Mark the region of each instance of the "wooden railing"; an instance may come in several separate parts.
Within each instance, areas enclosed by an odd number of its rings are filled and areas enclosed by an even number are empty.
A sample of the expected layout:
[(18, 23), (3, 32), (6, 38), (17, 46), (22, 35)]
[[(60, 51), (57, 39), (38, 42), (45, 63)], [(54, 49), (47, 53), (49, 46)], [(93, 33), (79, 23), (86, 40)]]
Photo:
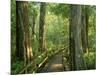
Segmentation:
[[(49, 53), (51, 52), (48, 52), (46, 53), (47, 55), (45, 57), (43, 61), (40, 62), (36, 67), (33, 67), (33, 70), (35, 70), (36, 73), (40, 69), (43, 67), (43, 65), (45, 65), (46, 62), (47, 62), (47, 60), (49, 60), (49, 58), (56, 54), (59, 53), (60, 51), (62, 51), (66, 49), (66, 47), (64, 47), (58, 50), (53, 50), (54, 51), (53, 54), (50, 55)], [(21, 74), (25, 72), (25, 70), (27, 70), (29, 67), (33, 66), (34, 63), (34, 61), (32, 61), (26, 66), (18, 73)], [(42, 53), (41, 55), (43, 55)], [(39, 57), (37, 59), (39, 58)], [(49, 54), (49, 55), (48, 54)]]

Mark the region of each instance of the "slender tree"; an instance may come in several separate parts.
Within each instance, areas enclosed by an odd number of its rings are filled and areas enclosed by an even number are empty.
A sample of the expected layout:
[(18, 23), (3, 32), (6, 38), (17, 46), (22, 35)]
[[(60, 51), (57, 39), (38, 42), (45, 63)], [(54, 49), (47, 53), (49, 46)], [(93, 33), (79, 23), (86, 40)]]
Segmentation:
[(81, 28), (81, 32), (82, 36), (81, 34), (82, 38), (82, 47), (84, 52), (86, 53), (88, 49), (88, 37), (87, 39), (88, 35), (87, 34), (88, 32), (86, 26), (87, 28), (86, 17), (86, 12), (85, 7), (84, 5), (82, 9), (81, 20), (81, 25), (82, 23)]
[[(72, 19), (73, 15), (71, 15), (70, 16), (69, 23), (70, 21), (69, 30), (69, 44), (70, 56), (69, 54), (70, 58), (70, 70), (75, 70), (75, 58), (74, 60), (75, 55), (75, 51), (74, 48), (75, 50), (74, 46), (75, 48), (74, 41), (73, 31), (74, 29), (72, 23)], [(71, 14), (72, 14), (71, 10), (70, 9)], [(70, 5), (70, 7), (71, 7), (71, 6)]]
[(86, 24), (86, 36), (87, 44), (87, 48), (85, 52), (87, 52), (88, 54), (89, 50), (89, 45), (88, 40), (88, 36), (89, 24), (89, 18), (88, 9), (86, 5), (85, 10), (85, 14), (86, 20), (85, 18)]
[(33, 21), (32, 32), (33, 37), (35, 33), (35, 16), (33, 12)]
[(45, 42), (44, 35), (44, 31), (45, 19), (46, 8), (46, 4), (44, 3), (40, 3), (40, 14), (39, 27), (39, 51), (41, 51), (45, 50), (45, 45), (44, 40)]

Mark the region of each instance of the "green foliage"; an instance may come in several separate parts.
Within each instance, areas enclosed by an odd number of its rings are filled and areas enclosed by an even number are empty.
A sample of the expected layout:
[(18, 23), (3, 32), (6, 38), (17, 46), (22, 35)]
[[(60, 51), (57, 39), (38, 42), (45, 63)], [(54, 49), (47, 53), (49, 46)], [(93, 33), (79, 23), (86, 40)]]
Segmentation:
[[(89, 44), (89, 46), (90, 50), (95, 52), (96, 48), (96, 22), (95, 18), (96, 20), (95, 13), (93, 12), (91, 12), (95, 14), (93, 16), (92, 14), (89, 18), (89, 24), (88, 33), (88, 37), (89, 39), (88, 38)], [(96, 9), (91, 9), (93, 11)]]
[(16, 63), (13, 63), (11, 67), (11, 71), (12, 69), (11, 73), (14, 74), (18, 73), (21, 69), (22, 71), (23, 65), (24, 63), (21, 61), (16, 61)]
[(86, 10), (86, 13), (87, 11), (89, 16), (93, 16), (96, 15), (96, 6), (91, 5), (93, 6), (87, 5), (85, 6)]
[(69, 24), (68, 19), (66, 19), (62, 17), (59, 15), (59, 16), (52, 14), (52, 12), (48, 9), (47, 8), (47, 12), (50, 12), (46, 14), (46, 24), (45, 22), (46, 26), (46, 43), (47, 41), (46, 45), (48, 49), (56, 49), (54, 48), (60, 46), (58, 45), (62, 45), (66, 44), (67, 40), (66, 42), (66, 38), (68, 37), (68, 30), (69, 30), (68, 26)]
[(87, 69), (95, 69), (96, 67), (96, 56), (95, 52), (89, 52), (89, 54), (85, 53), (87, 54), (84, 55), (87, 67)]
[(50, 4), (49, 7), (50, 5), (50, 11), (57, 15), (60, 15), (64, 18), (68, 18), (70, 13), (69, 12), (69, 6), (65, 4), (52, 4), (54, 5)]
[(36, 18), (39, 12), (39, 3), (31, 2), (29, 4), (29, 14), (30, 16), (34, 16)]

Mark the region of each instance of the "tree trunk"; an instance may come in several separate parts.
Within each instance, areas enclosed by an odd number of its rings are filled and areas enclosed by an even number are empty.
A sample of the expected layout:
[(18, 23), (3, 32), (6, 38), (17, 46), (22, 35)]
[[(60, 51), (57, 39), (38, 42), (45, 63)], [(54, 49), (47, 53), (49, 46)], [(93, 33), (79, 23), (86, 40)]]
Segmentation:
[(39, 28), (39, 51), (41, 52), (45, 50), (45, 45), (44, 40), (45, 42), (44, 35), (44, 29), (45, 21), (45, 17), (46, 5), (45, 3), (41, 3), (40, 6), (40, 15)]
[[(33, 12), (33, 21), (32, 32), (33, 37), (34, 37), (35, 31), (35, 16)], [(34, 39), (33, 40), (34, 42)]]
[(88, 33), (86, 26), (86, 18), (85, 11), (86, 13), (85, 8), (85, 6), (83, 6), (82, 11), (81, 24), (82, 24), (81, 27), (81, 32), (82, 36), (81, 34), (82, 38), (82, 47), (84, 52), (86, 53), (88, 49), (88, 41), (87, 37), (88, 37), (87, 33)]
[(24, 60), (24, 52), (23, 54), (24, 49), (23, 40), (24, 36), (23, 27), (22, 15), (23, 11), (22, 10), (22, 6), (21, 2), (17, 1), (16, 2), (16, 55), (18, 59), (23, 60)]
[[(69, 30), (69, 49), (70, 55), (69, 53), (70, 59), (70, 70), (75, 70), (75, 57), (74, 59), (75, 55), (75, 49), (74, 51), (75, 47), (74, 41), (73, 30), (74, 30), (72, 20), (74, 18), (71, 18), (75, 15), (72, 15), (72, 10), (70, 9), (71, 15), (70, 16), (69, 23), (70, 21)], [(70, 7), (71, 8), (72, 4)]]
[(24, 56), (25, 54), (25, 59), (26, 63), (30, 62), (32, 60), (33, 56), (33, 54), (31, 44), (31, 40), (29, 28), (29, 23), (28, 10), (28, 3), (29, 2), (25, 1), (23, 3), (23, 19), (24, 33), (24, 49), (25, 47), (24, 54), (25, 52)]
[(88, 47), (86, 51), (88, 53), (89, 52), (89, 48), (88, 37), (88, 31), (89, 27), (88, 29), (89, 23), (89, 18), (88, 9), (89, 8), (85, 7), (85, 14), (86, 20), (85, 18), (86, 22), (86, 34), (87, 46)]
[(73, 37), (72, 41), (73, 40), (72, 44), (73, 42), (72, 47), (74, 46), (73, 51), (70, 52), (72, 52), (71, 55), (72, 55), (71, 58), (72, 56), (71, 60), (73, 60), (72, 63), (73, 61), (72, 65), (74, 66), (72, 66), (74, 70), (81, 70), (86, 69), (86, 67), (83, 57), (83, 51), (81, 47), (81, 6), (79, 5), (71, 5), (71, 22), (70, 23), (72, 27), (71, 26), (72, 30), (71, 28), (72, 32), (72, 33), (69, 35)]
[[(34, 35), (36, 35), (35, 32), (35, 18), (36, 20), (35, 12), (33, 12), (33, 18), (32, 22), (33, 20), (32, 32), (32, 38), (33, 36), (32, 41), (32, 45), (34, 46), (35, 45), (34, 40), (35, 42)], [(35, 68), (34, 71), (36, 68), (36, 53), (37, 52), (33, 51), (33, 63), (34, 61), (33, 66)]]

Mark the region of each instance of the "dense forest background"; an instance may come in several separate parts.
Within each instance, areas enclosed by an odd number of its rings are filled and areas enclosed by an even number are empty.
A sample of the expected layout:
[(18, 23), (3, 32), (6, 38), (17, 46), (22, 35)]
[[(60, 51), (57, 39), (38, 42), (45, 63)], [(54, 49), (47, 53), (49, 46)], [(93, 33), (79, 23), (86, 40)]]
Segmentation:
[[(52, 60), (53, 62), (53, 60), (57, 61), (57, 59), (61, 59), (61, 63), (63, 66), (63, 70), (59, 70), (62, 71), (67, 71), (82, 70), (86, 70), (95, 69), (96, 67), (96, 6), (90, 5), (82, 5), (68, 4), (48, 3), (40, 2), (36, 2), (18, 1), (12, 0), (11, 3), (11, 72), (12, 74), (25, 73), (30, 73), (37, 72), (41, 73), (42, 71), (40, 70), (42, 70), (46, 63), (53, 63), (48, 61), (51, 60), (53, 58), (58, 54), (58, 55), (59, 56)], [(50, 72), (48, 71), (43, 71), (44, 72)], [(60, 55), (61, 58), (59, 58)]]

